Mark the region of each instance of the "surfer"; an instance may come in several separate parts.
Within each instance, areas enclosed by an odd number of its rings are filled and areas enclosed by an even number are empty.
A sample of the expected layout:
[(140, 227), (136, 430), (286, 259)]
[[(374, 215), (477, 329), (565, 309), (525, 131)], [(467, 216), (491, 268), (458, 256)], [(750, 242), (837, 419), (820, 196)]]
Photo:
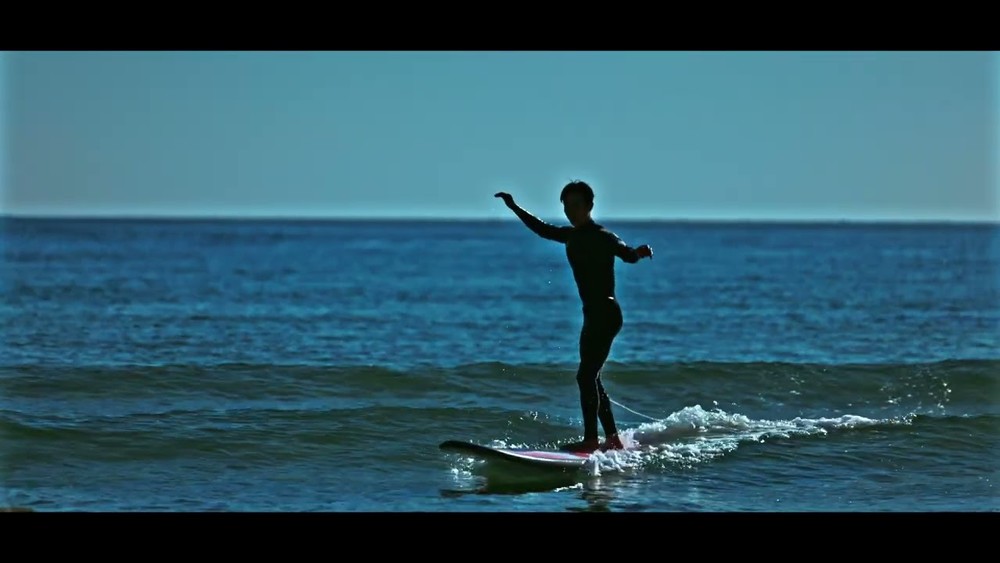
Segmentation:
[[(519, 207), (509, 193), (499, 192), (494, 196), (500, 198), (530, 230), (543, 238), (564, 244), (583, 307), (583, 324), (580, 336), (580, 361), (577, 375), (584, 426), (584, 440), (561, 446), (562, 450), (580, 452), (623, 448), (612, 413), (610, 401), (600, 379), (601, 371), (609, 355), (613, 340), (622, 328), (623, 321), (621, 309), (615, 295), (614, 258), (618, 257), (626, 263), (636, 263), (643, 257), (652, 258), (652, 249), (647, 245), (634, 248), (627, 245), (615, 234), (593, 220), (592, 215), (594, 192), (585, 181), (572, 181), (563, 187), (560, 197), (567, 218), (573, 226), (557, 226), (546, 223)], [(599, 444), (597, 425), (599, 419), (607, 440), (604, 445)]]

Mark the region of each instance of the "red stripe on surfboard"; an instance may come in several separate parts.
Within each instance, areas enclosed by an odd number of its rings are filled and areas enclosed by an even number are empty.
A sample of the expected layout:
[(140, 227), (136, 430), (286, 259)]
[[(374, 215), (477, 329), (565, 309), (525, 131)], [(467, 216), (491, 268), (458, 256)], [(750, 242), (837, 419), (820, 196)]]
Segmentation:
[(589, 453), (565, 452), (528, 451), (506, 450), (510, 453), (530, 457), (543, 459), (564, 460), (575, 458), (583, 459), (589, 457)]

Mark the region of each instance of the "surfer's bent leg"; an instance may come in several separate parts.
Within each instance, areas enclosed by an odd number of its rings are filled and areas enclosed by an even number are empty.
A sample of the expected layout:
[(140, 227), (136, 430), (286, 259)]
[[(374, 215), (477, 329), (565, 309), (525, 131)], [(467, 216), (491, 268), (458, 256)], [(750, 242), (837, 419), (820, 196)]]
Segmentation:
[(618, 433), (616, 425), (612, 411), (610, 400), (601, 382), (599, 372), (597, 382), (597, 387), (599, 398), (598, 417), (604, 430), (606, 439)]

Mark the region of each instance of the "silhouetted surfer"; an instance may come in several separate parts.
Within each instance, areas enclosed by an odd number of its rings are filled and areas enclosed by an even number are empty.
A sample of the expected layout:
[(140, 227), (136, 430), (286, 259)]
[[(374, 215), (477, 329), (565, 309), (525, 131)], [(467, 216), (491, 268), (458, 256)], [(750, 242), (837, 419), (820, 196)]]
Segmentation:
[[(618, 434), (608, 397), (600, 379), (601, 371), (609, 355), (613, 340), (621, 330), (623, 322), (621, 309), (615, 297), (614, 259), (617, 257), (628, 263), (635, 263), (645, 257), (652, 257), (652, 249), (646, 244), (635, 249), (625, 244), (617, 235), (598, 224), (591, 217), (594, 195), (592, 188), (586, 182), (574, 181), (564, 187), (560, 196), (565, 214), (572, 226), (554, 226), (538, 219), (517, 205), (510, 194), (503, 192), (496, 193), (529, 229), (544, 238), (565, 244), (567, 257), (575, 279), (583, 306), (584, 321), (580, 337), (580, 362), (577, 374), (584, 425), (584, 440), (561, 447), (567, 451), (589, 452), (599, 449), (619, 449), (623, 447)], [(599, 444), (597, 425), (599, 419), (607, 440), (603, 446)]]

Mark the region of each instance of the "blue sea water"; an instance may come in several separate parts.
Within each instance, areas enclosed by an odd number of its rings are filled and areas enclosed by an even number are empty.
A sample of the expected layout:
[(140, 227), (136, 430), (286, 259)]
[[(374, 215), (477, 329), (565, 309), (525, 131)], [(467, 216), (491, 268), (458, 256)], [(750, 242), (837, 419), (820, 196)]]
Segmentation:
[(617, 290), (626, 321), (602, 377), (631, 450), (596, 454), (582, 472), (536, 475), (438, 450), (439, 442), (458, 439), (493, 445), (551, 447), (580, 438), (582, 427), (575, 376), (582, 311), (562, 245), (539, 238), (515, 221), (290, 221), (3, 219), (0, 226), (3, 260), (0, 355), (0, 505), (43, 511), (997, 511), (1000, 450), (1000, 229), (995, 225), (925, 224), (822, 224), (605, 222), (630, 245), (651, 244), (656, 256), (636, 264), (617, 263)]

